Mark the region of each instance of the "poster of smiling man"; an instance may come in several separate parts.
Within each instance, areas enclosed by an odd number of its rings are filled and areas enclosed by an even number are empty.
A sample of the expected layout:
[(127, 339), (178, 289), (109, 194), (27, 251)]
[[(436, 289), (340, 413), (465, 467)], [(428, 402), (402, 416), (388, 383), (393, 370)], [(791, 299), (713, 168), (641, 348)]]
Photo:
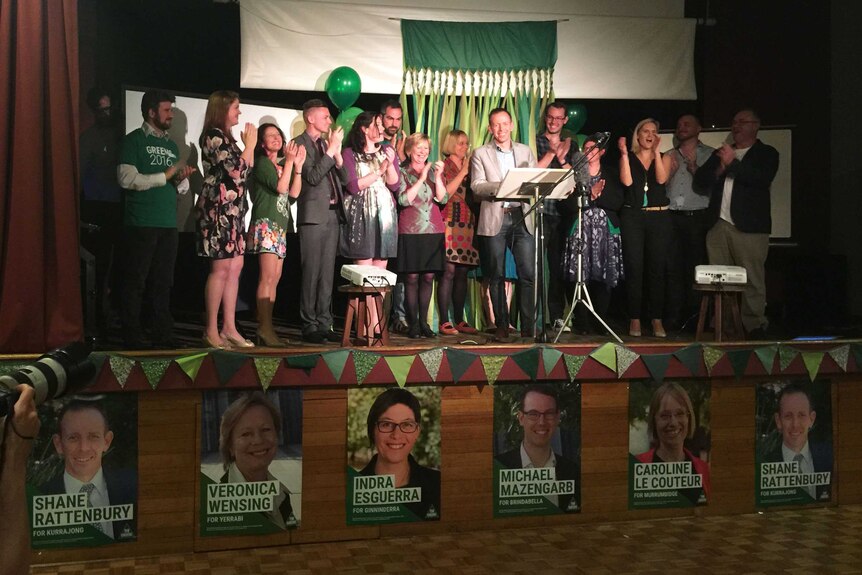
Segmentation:
[(32, 548), (96, 546), (137, 540), (138, 488), (137, 459), (137, 395), (129, 393), (99, 395), (79, 395), (43, 404), (39, 409), (41, 429), (31, 454), (27, 477), (27, 490), (30, 507), (31, 541)]
[(779, 382), (760, 385), (756, 391), (756, 504), (760, 506), (791, 505), (830, 501), (831, 494), (833, 459), (830, 382), (819, 380), (814, 382)]
[(347, 474), (346, 507), (348, 525), (396, 523), (439, 520), (441, 512), (440, 499), (441, 490), (440, 457), (440, 388), (436, 386), (420, 386), (407, 388), (357, 388), (348, 390)]
[(495, 517), (510, 517), (520, 515), (549, 515), (580, 512), (580, 385), (575, 383), (562, 382), (521, 385), (497, 385), (494, 389), (494, 459), (493, 500)]
[(630, 382), (629, 389), (629, 509), (688, 507), (707, 504), (710, 494), (710, 386), (708, 382), (661, 382)]
[(201, 536), (260, 534), (276, 533), (298, 527), (301, 516), (302, 467), (302, 394), (301, 390), (282, 389), (267, 391), (217, 391), (204, 393), (202, 411), (200, 494), (200, 532)]

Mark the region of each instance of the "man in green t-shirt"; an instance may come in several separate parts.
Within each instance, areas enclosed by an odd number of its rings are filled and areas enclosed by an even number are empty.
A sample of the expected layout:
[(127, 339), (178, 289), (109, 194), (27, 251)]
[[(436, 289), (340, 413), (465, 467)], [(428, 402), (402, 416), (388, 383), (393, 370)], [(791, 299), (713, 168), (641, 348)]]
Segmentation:
[(178, 241), (178, 233), (176, 225), (177, 193), (186, 193), (189, 187), (188, 177), (195, 169), (179, 159), (178, 147), (168, 136), (167, 131), (172, 124), (174, 96), (158, 89), (145, 92), (141, 102), (141, 110), (144, 121), (141, 127), (129, 133), (123, 138), (117, 172), (119, 185), (124, 189), (124, 216), (125, 262), (122, 309), (121, 314), (125, 347), (129, 349), (144, 349), (140, 317), (144, 289), (148, 287), (152, 310), (152, 347), (165, 349), (177, 347), (172, 336), (173, 321), (170, 311), (170, 298)]

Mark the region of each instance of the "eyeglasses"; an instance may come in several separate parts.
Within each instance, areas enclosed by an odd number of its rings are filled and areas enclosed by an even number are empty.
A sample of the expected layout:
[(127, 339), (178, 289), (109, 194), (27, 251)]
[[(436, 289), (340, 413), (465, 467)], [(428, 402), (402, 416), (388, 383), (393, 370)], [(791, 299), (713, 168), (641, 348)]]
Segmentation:
[(658, 417), (662, 422), (669, 422), (674, 419), (680, 420), (684, 419), (688, 419), (688, 412), (681, 410), (672, 412), (668, 411), (659, 412)]
[(555, 122), (562, 122), (567, 120), (567, 116), (553, 116), (550, 115), (546, 116), (546, 119)]
[(413, 434), (419, 429), (419, 423), (409, 420), (398, 423), (386, 420), (382, 420), (375, 423), (377, 430), (383, 433), (393, 433), (397, 426), (403, 433)]
[(546, 421), (554, 421), (558, 419), (561, 413), (557, 410), (553, 410), (542, 412), (534, 410), (529, 411), (523, 412), (524, 415), (529, 421), (534, 422), (544, 419)]

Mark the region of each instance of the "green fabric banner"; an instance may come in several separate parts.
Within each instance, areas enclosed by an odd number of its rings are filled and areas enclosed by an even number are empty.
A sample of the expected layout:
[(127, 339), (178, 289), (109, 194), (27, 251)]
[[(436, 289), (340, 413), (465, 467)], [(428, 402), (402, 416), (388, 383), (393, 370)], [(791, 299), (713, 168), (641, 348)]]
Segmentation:
[(663, 382), (672, 354), (646, 354), (640, 356), (650, 374), (655, 381), (659, 383)]
[(555, 21), (501, 22), (454, 22), (401, 20), (404, 68), (426, 68), (436, 70), (467, 70), (471, 71), (490, 70), (522, 70), (554, 67), (557, 59), (557, 25)]
[(541, 348), (533, 347), (523, 351), (512, 355), (511, 358), (526, 375), (535, 381), (538, 374), (538, 368), (540, 357)]
[(726, 353), (733, 369), (734, 373), (737, 378), (741, 378), (745, 373), (746, 368), (749, 362), (752, 351), (751, 349), (743, 349), (739, 350), (731, 350)]
[(701, 371), (702, 357), (702, 349), (701, 345), (695, 343), (673, 353), (673, 354), (695, 377)]
[(480, 357), (489, 385), (494, 386), (499, 375), (508, 356), (502, 355), (481, 355)]

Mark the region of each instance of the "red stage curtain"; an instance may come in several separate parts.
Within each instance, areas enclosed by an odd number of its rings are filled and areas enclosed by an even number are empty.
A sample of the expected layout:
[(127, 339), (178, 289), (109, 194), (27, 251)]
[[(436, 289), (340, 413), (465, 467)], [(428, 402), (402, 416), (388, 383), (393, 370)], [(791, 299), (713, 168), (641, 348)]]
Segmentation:
[(78, 242), (77, 160), (78, 150), (78, 102), (79, 98), (77, 0), (0, 0), (0, 195), (0, 352), (41, 352), (83, 337)]

